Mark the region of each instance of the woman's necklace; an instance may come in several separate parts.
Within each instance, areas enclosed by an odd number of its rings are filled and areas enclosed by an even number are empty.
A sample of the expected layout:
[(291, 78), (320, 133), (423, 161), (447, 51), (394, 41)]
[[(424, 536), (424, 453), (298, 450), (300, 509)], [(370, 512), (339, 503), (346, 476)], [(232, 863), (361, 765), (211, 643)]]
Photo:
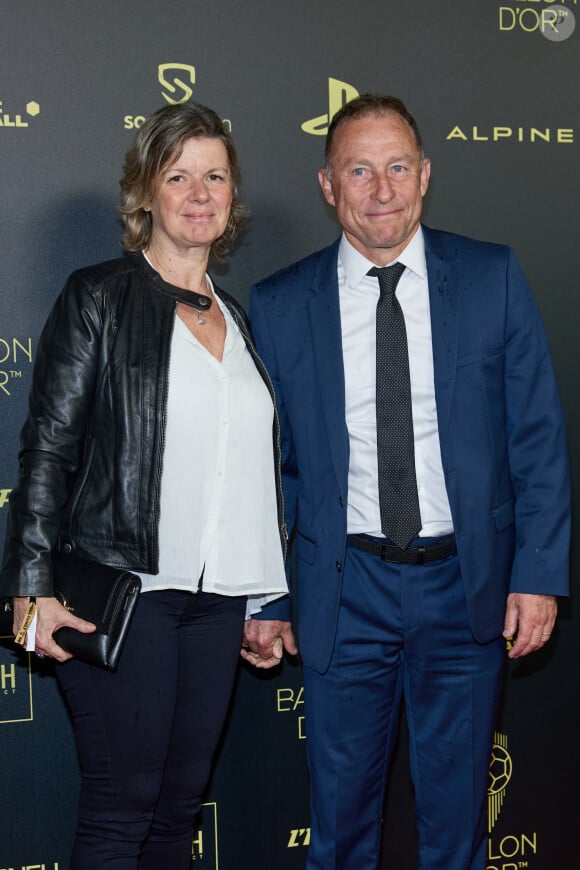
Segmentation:
[[(203, 313), (208, 311), (212, 304), (211, 293), (211, 286), (206, 273), (204, 273), (203, 284), (203, 290), (197, 291), (188, 290), (191, 294), (191, 305), (196, 309), (197, 323), (202, 326), (206, 324), (207, 320)], [(171, 277), (172, 270), (164, 268), (156, 254), (150, 248), (147, 252), (143, 251), (144, 256), (156, 270), (163, 279), (164, 273)]]
[[(197, 314), (197, 322), (201, 325), (205, 325), (207, 321), (202, 310), (196, 308)], [(210, 297), (211, 293), (211, 289), (208, 280), (207, 275), (204, 275), (204, 283), (207, 297)], [(211, 306), (211, 300), (210, 303)]]

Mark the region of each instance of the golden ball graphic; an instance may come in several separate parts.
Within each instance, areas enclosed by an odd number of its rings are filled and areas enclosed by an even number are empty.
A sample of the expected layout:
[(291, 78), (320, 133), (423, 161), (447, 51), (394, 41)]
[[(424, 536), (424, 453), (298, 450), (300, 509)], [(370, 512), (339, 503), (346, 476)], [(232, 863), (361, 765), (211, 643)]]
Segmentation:
[(497, 794), (505, 789), (512, 775), (512, 764), (511, 757), (504, 748), (494, 743), (492, 751), (489, 773), (490, 780), (488, 790), (489, 795)]

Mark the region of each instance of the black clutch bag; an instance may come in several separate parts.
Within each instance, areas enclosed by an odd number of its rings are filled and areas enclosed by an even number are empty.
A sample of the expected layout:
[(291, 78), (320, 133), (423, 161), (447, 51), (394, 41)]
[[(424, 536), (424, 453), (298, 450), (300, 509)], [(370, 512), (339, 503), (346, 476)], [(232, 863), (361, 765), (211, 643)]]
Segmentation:
[(86, 635), (68, 627), (62, 627), (55, 632), (54, 639), (64, 649), (80, 660), (112, 671), (116, 670), (135, 609), (141, 587), (141, 578), (123, 569), (114, 568), (54, 552), (53, 557), (54, 595), (72, 614), (97, 625), (96, 631)]

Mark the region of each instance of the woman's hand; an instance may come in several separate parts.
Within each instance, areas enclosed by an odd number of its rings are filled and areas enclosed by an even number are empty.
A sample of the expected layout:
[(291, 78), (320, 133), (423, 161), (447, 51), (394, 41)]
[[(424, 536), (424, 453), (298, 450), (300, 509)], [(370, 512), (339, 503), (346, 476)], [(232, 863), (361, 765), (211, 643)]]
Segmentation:
[[(38, 655), (53, 658), (62, 663), (73, 656), (60, 647), (53, 638), (53, 633), (63, 626), (67, 626), (83, 633), (93, 633), (96, 629), (95, 625), (73, 615), (54, 597), (36, 597), (37, 617), (35, 651)], [(14, 598), (14, 629), (15, 636), (25, 617), (29, 604), (28, 598)]]

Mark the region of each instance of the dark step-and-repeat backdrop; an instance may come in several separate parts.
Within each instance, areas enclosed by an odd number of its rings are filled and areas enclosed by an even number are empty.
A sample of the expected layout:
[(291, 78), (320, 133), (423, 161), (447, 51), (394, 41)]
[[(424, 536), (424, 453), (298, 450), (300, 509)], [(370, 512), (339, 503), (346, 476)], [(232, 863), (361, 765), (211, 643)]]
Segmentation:
[[(194, 99), (214, 107), (230, 126), (242, 156), (244, 198), (252, 211), (252, 223), (229, 265), (216, 271), (218, 282), (246, 304), (250, 282), (332, 241), (338, 228), (322, 199), (316, 178), (329, 119), (345, 101), (366, 90), (400, 95), (419, 121), (433, 168), (425, 221), (432, 226), (513, 245), (537, 294), (552, 343), (568, 424), (574, 476), (578, 483), (578, 356), (580, 248), (580, 158), (580, 5), (577, 0), (358, 0), (250, 0), (163, 0), (1, 0), (0, 13), (0, 545), (9, 493), (15, 481), (17, 446), (40, 328), (61, 285), (71, 269), (119, 255), (118, 183), (124, 153), (145, 116), (164, 104)], [(580, 779), (579, 621), (574, 604), (564, 604), (555, 638), (541, 654), (511, 665), (490, 771), (488, 870), (572, 870), (580, 865), (578, 830)], [(256, 674), (241, 666), (226, 732), (192, 851), (192, 867), (205, 870), (297, 870), (304, 867), (309, 835), (305, 749), (307, 734), (299, 665), (284, 664), (278, 673)], [(79, 781), (71, 729), (50, 665), (17, 653), (7, 638), (0, 641), (0, 870), (67, 870)], [(412, 804), (403, 730), (386, 803), (383, 869), (412, 870), (416, 865)]]

